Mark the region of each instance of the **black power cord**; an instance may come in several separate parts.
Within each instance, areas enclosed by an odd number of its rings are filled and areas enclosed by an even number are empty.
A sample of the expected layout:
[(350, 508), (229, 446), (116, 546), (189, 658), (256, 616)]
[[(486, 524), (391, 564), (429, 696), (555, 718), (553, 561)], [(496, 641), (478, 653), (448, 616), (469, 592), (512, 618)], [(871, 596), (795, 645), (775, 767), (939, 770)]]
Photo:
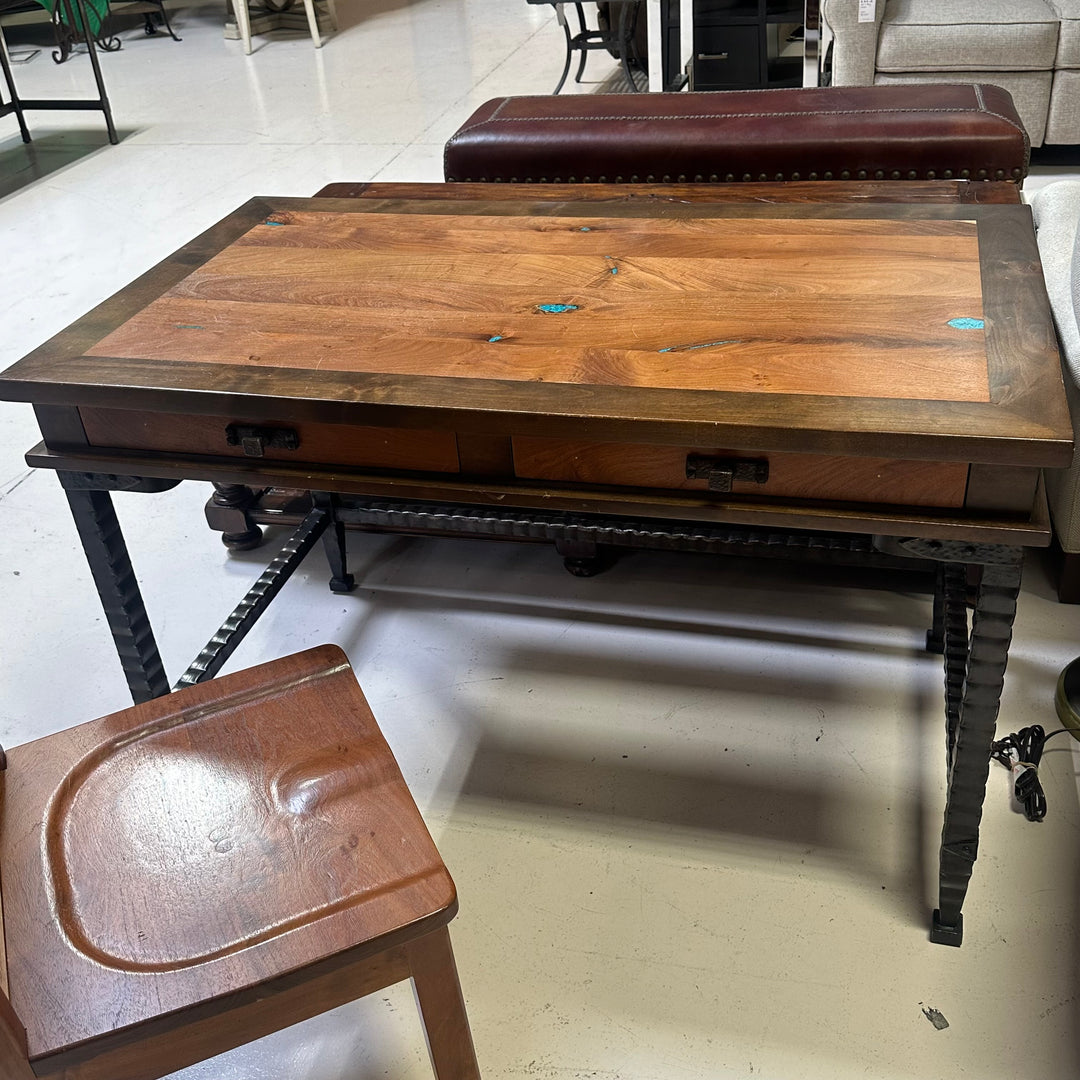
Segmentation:
[(1047, 801), (1037, 772), (1046, 741), (1071, 729), (1061, 728), (1047, 735), (1042, 727), (1036, 724), (1022, 729), (992, 744), (991, 758), (1015, 773), (1014, 792), (1017, 800), (1023, 807), (1028, 821), (1039, 822), (1045, 818), (1047, 810)]

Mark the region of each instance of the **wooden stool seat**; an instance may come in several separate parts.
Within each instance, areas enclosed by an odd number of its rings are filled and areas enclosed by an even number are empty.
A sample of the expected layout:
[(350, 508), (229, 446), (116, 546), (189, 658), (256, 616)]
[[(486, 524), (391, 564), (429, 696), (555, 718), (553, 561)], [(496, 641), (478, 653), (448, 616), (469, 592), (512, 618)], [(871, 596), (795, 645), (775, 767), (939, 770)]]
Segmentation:
[(411, 976), (416, 986), (437, 1077), (458, 1080), (478, 1075), (446, 927), (456, 912), (456, 891), (342, 651), (328, 645), (183, 690), (11, 750), (1, 776), (0, 889), (6, 947), (6, 993), (25, 1033), (24, 1075), (149, 1080)]

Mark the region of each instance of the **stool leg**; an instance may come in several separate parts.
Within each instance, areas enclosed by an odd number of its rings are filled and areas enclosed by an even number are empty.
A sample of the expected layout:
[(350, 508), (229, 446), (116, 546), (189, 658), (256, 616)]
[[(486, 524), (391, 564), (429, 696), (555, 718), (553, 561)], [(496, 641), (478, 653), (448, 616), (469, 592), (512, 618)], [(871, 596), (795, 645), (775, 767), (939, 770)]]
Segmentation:
[(407, 945), (407, 949), (416, 998), (424, 1028), (436, 1080), (481, 1080), (447, 927), (442, 927)]
[(321, 48), (322, 44), (313, 0), (304, 0), (304, 7), (310, 32), (316, 48)]
[(335, 0), (325, 0), (325, 4), (332, 29), (336, 31), (338, 28), (338, 22), (336, 12)]

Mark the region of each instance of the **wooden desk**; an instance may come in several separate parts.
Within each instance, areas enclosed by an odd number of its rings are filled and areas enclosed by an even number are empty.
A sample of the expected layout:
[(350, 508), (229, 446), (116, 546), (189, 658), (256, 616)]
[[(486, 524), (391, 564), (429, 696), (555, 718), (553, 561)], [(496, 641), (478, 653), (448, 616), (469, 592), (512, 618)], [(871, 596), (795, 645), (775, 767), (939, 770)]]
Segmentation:
[[(1030, 219), (1011, 184), (814, 184), (724, 187), (498, 187), (463, 185), (341, 185), (323, 199), (255, 199), (4, 373), (0, 396), (35, 403), (45, 440), (27, 459), (61, 474), (135, 697), (169, 690), (109, 499), (109, 489), (161, 490), (189, 477), (235, 486), (314, 489), (318, 515), (284, 558), (294, 565), (324, 528), (334, 588), (350, 588), (342, 535), (344, 523), (550, 539), (572, 546), (604, 542), (725, 549), (811, 535), (939, 568), (931, 646), (945, 652), (949, 782), (934, 940), (959, 944), (1024, 549), (1050, 540), (1039, 470), (1071, 461), (1072, 433)], [(981, 578), (969, 629), (965, 582)], [(262, 598), (237, 615), (229, 635), (253, 614)], [(214, 670), (209, 655), (189, 682)]]

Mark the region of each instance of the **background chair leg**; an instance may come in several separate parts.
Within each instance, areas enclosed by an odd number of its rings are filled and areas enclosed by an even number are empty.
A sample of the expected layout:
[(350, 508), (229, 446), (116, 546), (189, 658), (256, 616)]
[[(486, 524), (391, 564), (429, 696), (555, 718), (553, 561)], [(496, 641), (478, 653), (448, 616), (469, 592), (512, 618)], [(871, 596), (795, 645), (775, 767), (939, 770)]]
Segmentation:
[(322, 41), (319, 30), (318, 23), (313, 0), (304, 0), (304, 6), (310, 33), (316, 48), (322, 48)]
[(246, 55), (250, 55), (252, 51), (250, 15), (246, 0), (231, 0), (236, 18), (237, 25)]
[(552, 95), (558, 95), (565, 82), (571, 66), (573, 47), (573, 43), (568, 20), (562, 3), (557, 2), (553, 4), (557, 18), (564, 31), (566, 46), (566, 56), (563, 70)]
[(443, 927), (407, 945), (407, 949), (416, 998), (426, 1036), (433, 1069), (437, 1080), (481, 1080), (447, 927)]

